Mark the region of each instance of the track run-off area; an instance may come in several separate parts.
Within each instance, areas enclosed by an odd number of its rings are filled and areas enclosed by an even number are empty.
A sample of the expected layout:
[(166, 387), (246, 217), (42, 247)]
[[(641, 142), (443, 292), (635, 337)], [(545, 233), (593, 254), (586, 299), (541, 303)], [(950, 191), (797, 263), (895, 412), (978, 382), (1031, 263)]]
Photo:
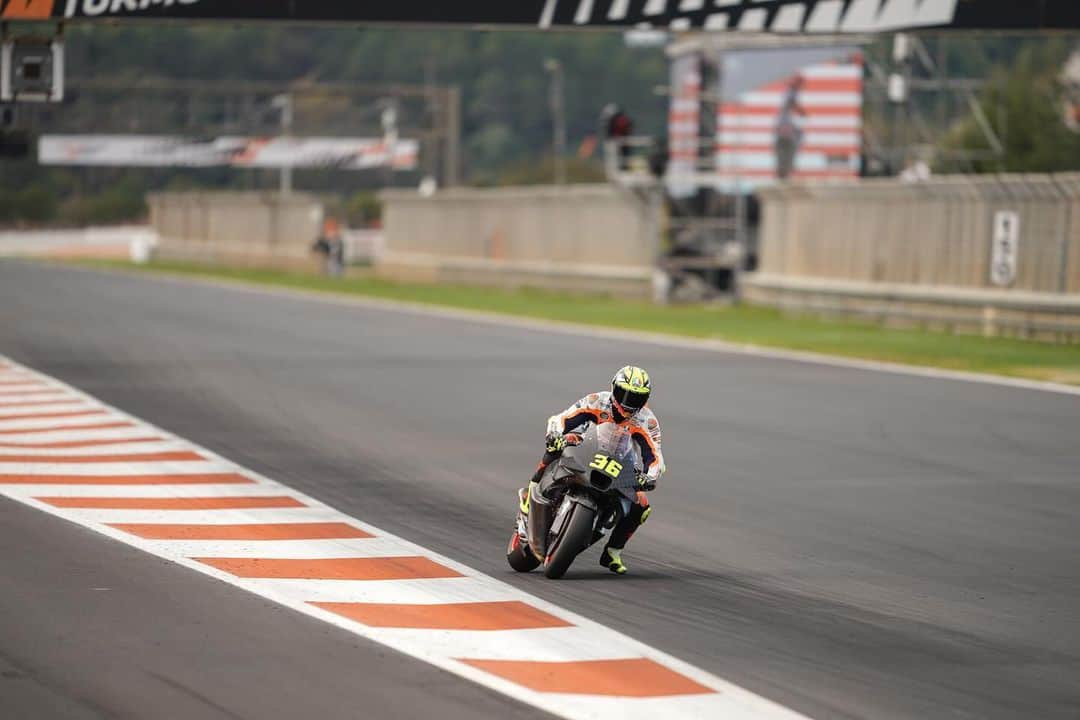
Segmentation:
[[(22, 717), (245, 717), (485, 718), (522, 717), (728, 718), (1077, 717), (1080, 703), (1080, 397), (1064, 393), (614, 339), (306, 297), (23, 263), (0, 263), (0, 538), (5, 570), (0, 596), (0, 697)], [(517, 498), (540, 453), (546, 416), (605, 384), (614, 369), (630, 362), (651, 370), (670, 471), (651, 499), (656, 510), (625, 552), (632, 575), (613, 577), (586, 552), (561, 582), (511, 572), (503, 559)]]

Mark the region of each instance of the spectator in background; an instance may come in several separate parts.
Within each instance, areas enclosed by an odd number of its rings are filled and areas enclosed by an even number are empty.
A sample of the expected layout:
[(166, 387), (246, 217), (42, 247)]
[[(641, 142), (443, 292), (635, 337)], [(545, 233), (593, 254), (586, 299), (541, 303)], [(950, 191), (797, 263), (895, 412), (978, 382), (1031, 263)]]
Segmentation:
[(331, 277), (338, 277), (342, 275), (344, 266), (344, 245), (342, 233), (337, 219), (331, 216), (324, 220), (321, 232), (312, 247), (312, 251), (324, 256), (324, 274)]
[(778, 117), (776, 129), (775, 151), (777, 172), (777, 179), (786, 180), (794, 171), (797, 154), (803, 135), (800, 121), (795, 118), (805, 118), (806, 114), (798, 99), (805, 80), (801, 75), (796, 75), (790, 80)]
[(602, 119), (607, 140), (615, 143), (618, 150), (619, 164), (619, 170), (625, 170), (631, 150), (630, 145), (626, 142), (634, 132), (633, 120), (617, 105), (609, 102), (602, 111)]

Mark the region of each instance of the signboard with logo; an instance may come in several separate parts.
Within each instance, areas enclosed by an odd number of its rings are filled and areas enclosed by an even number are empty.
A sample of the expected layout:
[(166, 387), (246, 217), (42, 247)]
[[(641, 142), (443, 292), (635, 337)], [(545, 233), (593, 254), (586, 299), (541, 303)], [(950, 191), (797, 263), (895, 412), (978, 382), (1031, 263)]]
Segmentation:
[(155, 135), (42, 135), (39, 140), (39, 163), (49, 165), (167, 167), (211, 167), (216, 166), (278, 168), (333, 168), (345, 170), (358, 170), (390, 166), (395, 170), (416, 169), (419, 145), (417, 140), (397, 139), (391, 148), (382, 138), (285, 137), (269, 138), (226, 136), (213, 139), (202, 139)]
[(783, 180), (812, 181), (853, 179), (859, 176), (862, 144), (863, 67), (861, 51), (854, 46), (736, 50), (724, 52), (721, 59), (721, 103), (717, 110), (716, 125), (715, 166), (719, 189), (731, 192), (745, 192)]
[(676, 31), (691, 30), (834, 34), (839, 33), (869, 33), (931, 27), (999, 29), (1080, 28), (1080, 17), (1075, 0), (1047, 0), (1023, 2), (1016, 0), (981, 0), (972, 3), (959, 0), (463, 0), (175, 0), (0, 0), (0, 17), (4, 20), (110, 20), (132, 18), (165, 18), (211, 20), (276, 20), (427, 25), (505, 26), (549, 28), (669, 28)]
[(701, 67), (703, 60), (700, 54), (692, 53), (673, 58), (670, 64), (670, 97), (668, 121), (668, 140), (669, 158), (667, 168), (668, 185), (673, 195), (679, 196), (691, 194), (697, 185), (692, 179), (698, 168), (701, 146), (702, 80)]

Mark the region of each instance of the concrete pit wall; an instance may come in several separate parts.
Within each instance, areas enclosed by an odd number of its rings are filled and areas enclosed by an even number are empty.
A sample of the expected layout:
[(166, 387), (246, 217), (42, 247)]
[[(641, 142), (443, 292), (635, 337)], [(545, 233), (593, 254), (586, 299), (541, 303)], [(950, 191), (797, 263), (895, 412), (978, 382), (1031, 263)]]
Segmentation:
[[(974, 332), (1080, 341), (1080, 174), (943, 177), (916, 184), (882, 179), (832, 185), (787, 185), (761, 190), (762, 212), (759, 271), (742, 279), (743, 297), (750, 302), (824, 314), (866, 317), (900, 325), (918, 324)], [(1013, 211), (1019, 215), (1019, 237), (1015, 279), (1005, 287), (992, 283), (990, 270), (994, 216), (997, 211)]]
[(482, 189), (450, 189), (426, 198), (414, 191), (393, 190), (382, 193), (386, 249), (375, 269), (381, 276), (404, 280), (609, 293), (623, 296), (650, 297), (657, 246), (655, 215), (639, 197), (607, 185), (568, 185)]
[(153, 194), (149, 197), (150, 223), (159, 236), (158, 256), (163, 258), (220, 264), (298, 269), (316, 269), (319, 261), (309, 251), (320, 230), (323, 217), (323, 203), (313, 196), (298, 193), (282, 196), (276, 193), (235, 193), (171, 192)]

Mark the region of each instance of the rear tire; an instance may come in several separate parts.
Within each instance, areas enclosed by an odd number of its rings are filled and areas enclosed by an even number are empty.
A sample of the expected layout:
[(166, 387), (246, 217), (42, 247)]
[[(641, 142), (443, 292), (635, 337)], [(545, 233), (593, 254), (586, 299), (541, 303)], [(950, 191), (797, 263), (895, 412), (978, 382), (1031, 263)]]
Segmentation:
[(561, 535), (556, 540), (549, 552), (544, 567), (544, 575), (551, 579), (561, 578), (569, 568), (575, 558), (588, 546), (595, 522), (595, 512), (590, 508), (580, 504), (574, 503)]
[(507, 553), (507, 560), (512, 569), (518, 572), (528, 572), (534, 569), (540, 565), (540, 560), (536, 558), (526, 543), (523, 542), (515, 530), (509, 542)]

